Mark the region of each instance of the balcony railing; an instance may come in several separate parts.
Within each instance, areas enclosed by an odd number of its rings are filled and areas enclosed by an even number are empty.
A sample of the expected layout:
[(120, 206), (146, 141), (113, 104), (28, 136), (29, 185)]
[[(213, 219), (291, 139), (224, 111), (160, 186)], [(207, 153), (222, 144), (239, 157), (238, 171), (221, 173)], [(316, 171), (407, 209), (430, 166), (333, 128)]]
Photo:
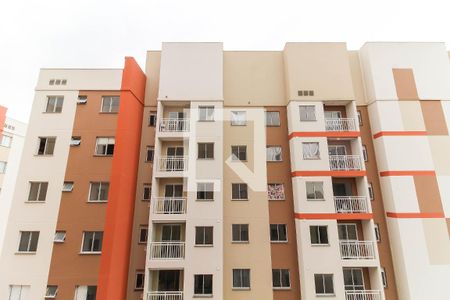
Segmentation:
[(341, 259), (374, 259), (375, 255), (374, 242), (370, 241), (360, 241), (340, 240), (340, 245)]
[(345, 292), (346, 296), (346, 300), (381, 300), (381, 292), (377, 290), (357, 290), (353, 291), (347, 291)]
[(152, 199), (153, 209), (153, 213), (158, 214), (185, 214), (186, 212), (186, 198), (184, 197), (155, 197), (153, 198)]
[(335, 196), (334, 198), (335, 208), (337, 213), (366, 213), (370, 210), (368, 210), (367, 197), (363, 196)]
[(330, 155), (329, 158), (330, 168), (331, 170), (342, 171), (357, 170), (361, 170), (362, 168), (361, 157), (358, 155)]
[(179, 119), (167, 118), (163, 118), (159, 123), (159, 131), (162, 132), (184, 132), (189, 131), (189, 119)]
[(326, 131), (355, 131), (357, 130), (356, 123), (354, 118), (332, 118), (330, 119), (325, 119)]
[(150, 259), (180, 259), (184, 258), (185, 254), (185, 242), (173, 241), (175, 242), (150, 242)]
[(183, 298), (183, 292), (181, 291), (152, 291), (147, 294), (147, 300), (182, 300)]
[(163, 156), (159, 158), (158, 165), (158, 170), (161, 171), (166, 171), (170, 172), (175, 171), (186, 171), (187, 169), (188, 156)]

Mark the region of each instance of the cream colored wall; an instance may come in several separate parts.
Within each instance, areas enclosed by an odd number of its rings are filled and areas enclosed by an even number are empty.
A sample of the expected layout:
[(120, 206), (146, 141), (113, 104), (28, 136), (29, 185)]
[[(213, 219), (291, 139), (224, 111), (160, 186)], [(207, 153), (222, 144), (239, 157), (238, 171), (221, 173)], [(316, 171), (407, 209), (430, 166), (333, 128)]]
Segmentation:
[[(351, 100), (355, 99), (352, 83), (348, 54), (345, 43), (286, 43), (284, 50), (284, 59), (286, 86), (286, 93), (288, 100)], [(314, 96), (298, 96), (298, 90), (314, 90)]]
[(283, 53), (279, 51), (226, 51), (224, 54), (224, 98), (226, 106), (282, 106), (286, 105), (286, 101), (284, 81), (284, 72)]
[[(230, 126), (229, 122), (224, 123), (224, 156), (225, 160), (224, 167), (224, 196), (223, 200), (224, 214), (224, 299), (229, 300), (252, 299), (271, 300), (273, 296), (272, 287), (270, 238), (269, 229), (269, 217), (266, 188), (267, 184), (265, 159), (266, 159), (264, 113), (263, 109), (254, 110), (247, 109), (247, 120), (254, 119), (256, 123), (248, 121), (246, 126)], [(232, 272), (233, 268), (251, 268), (251, 289), (244, 291), (232, 290)], [(235, 173), (241, 162), (225, 162), (231, 158), (231, 145), (247, 145), (247, 155), (248, 161), (243, 163), (249, 170), (249, 174), (245, 175), (245, 171), (241, 170)], [(249, 244), (233, 244), (231, 233), (232, 224), (249, 224)], [(247, 182), (249, 190), (249, 201), (231, 201), (231, 184)], [(234, 109), (228, 106), (228, 110)]]
[(356, 105), (366, 105), (366, 97), (365, 92), (364, 79), (361, 72), (361, 66), (359, 56), (359, 51), (348, 51), (351, 75), (355, 97)]

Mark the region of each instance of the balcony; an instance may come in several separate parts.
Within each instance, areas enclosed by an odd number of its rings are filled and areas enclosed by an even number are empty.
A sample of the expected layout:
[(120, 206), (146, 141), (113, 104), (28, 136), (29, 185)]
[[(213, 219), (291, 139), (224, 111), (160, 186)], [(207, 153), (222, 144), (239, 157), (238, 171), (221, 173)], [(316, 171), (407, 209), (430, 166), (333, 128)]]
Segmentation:
[(185, 214), (186, 212), (186, 202), (187, 202), (185, 197), (154, 197), (153, 199), (152, 197), (153, 213), (156, 214)]
[(330, 169), (336, 171), (357, 171), (362, 170), (361, 156), (357, 155), (330, 155), (329, 158)]
[(182, 300), (183, 298), (183, 291), (152, 291), (147, 294), (147, 300)]
[(185, 118), (181, 119), (169, 118), (163, 118), (159, 123), (159, 132), (185, 132), (189, 131), (189, 119), (185, 119)]
[(368, 213), (369, 211), (367, 201), (367, 197), (363, 196), (334, 196), (335, 209), (337, 213)]
[(382, 299), (381, 294), (381, 292), (377, 290), (356, 290), (352, 291), (347, 291), (345, 292), (346, 298), (346, 300), (380, 300)]
[(174, 259), (183, 259), (185, 255), (185, 242), (177, 241), (171, 241), (167, 242), (150, 242), (150, 253), (149, 257), (156, 260), (161, 259), (165, 259), (169, 260)]
[[(340, 245), (341, 259), (375, 259), (375, 255), (374, 242), (370, 241), (345, 240), (344, 240), (340, 240)], [(359, 299), (358, 297), (354, 299)], [(365, 299), (364, 297), (360, 299)]]
[(326, 131), (340, 132), (357, 131), (357, 128), (356, 123), (354, 118), (327, 118), (326, 117), (325, 122)]
[(165, 172), (187, 171), (188, 160), (188, 157), (186, 156), (163, 156), (158, 158), (158, 171)]

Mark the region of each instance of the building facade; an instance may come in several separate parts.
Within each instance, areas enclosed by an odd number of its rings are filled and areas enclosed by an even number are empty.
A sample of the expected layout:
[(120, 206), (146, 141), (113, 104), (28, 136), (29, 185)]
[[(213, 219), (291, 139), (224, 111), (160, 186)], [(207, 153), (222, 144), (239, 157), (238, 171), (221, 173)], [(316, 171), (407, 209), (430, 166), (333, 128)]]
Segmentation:
[(124, 69), (42, 69), (40, 74), (28, 132), (16, 180), (0, 261), (0, 297), (11, 300), (42, 299), (111, 300), (118, 299), (177, 300), (207, 297), (213, 299), (319, 299), (323, 297), (349, 300), (448, 299), (445, 284), (450, 276), (450, 155), (448, 127), (450, 120), (450, 55), (442, 43), (367, 43), (358, 51), (349, 51), (344, 43), (287, 43), (283, 51), (224, 51), (222, 43), (163, 43), (162, 51), (149, 51), (144, 72), (132, 58), (126, 58)]

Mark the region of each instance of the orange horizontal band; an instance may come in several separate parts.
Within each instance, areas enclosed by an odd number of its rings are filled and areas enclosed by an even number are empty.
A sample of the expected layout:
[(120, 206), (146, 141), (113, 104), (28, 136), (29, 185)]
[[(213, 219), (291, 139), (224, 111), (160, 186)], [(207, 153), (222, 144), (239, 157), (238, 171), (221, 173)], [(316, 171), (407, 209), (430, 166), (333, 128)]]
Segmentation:
[(416, 171), (412, 170), (410, 171), (384, 171), (380, 172), (380, 176), (424, 176), (434, 176), (436, 175), (435, 171), (431, 170), (421, 171)]
[(291, 139), (295, 137), (358, 137), (361, 135), (359, 131), (336, 132), (332, 132), (326, 131), (324, 132), (293, 132), (289, 134), (288, 138)]
[(366, 171), (295, 171), (291, 173), (292, 178), (293, 177), (297, 177), (302, 176), (308, 177), (306, 176), (324, 176), (345, 177), (359, 177), (366, 176)]
[(386, 215), (391, 218), (445, 218), (445, 216), (443, 212), (431, 213), (401, 213), (387, 212)]
[(382, 136), (426, 136), (428, 132), (424, 131), (381, 131), (373, 135), (374, 140), (375, 139), (378, 138)]
[(356, 220), (354, 219), (362, 220), (360, 219), (366, 220), (374, 218), (372, 213), (295, 213), (295, 218), (300, 219), (310, 219), (321, 220), (325, 219), (338, 220)]

